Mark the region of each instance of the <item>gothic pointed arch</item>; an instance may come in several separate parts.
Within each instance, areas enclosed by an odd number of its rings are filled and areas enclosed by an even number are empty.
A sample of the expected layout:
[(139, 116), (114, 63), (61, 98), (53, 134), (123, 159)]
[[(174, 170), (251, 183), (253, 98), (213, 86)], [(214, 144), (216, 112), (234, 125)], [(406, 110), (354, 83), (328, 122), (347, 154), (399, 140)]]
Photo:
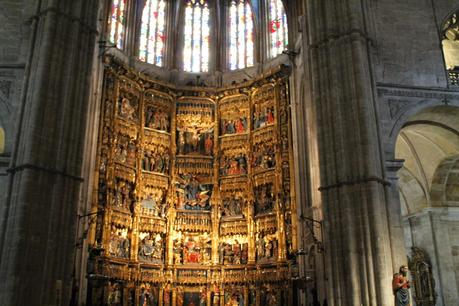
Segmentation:
[(209, 70), (210, 52), (211, 28), (211, 16), (209, 5), (209, 1), (205, 0), (186, 0), (184, 10), (183, 17), (183, 70), (187, 72), (206, 72)]
[(113, 0), (111, 3), (108, 21), (108, 27), (107, 31), (108, 41), (113, 44), (119, 49), (123, 50), (125, 48), (126, 36), (127, 11), (128, 7), (128, 0)]
[(283, 1), (281, 0), (267, 0), (267, 11), (268, 21), (267, 25), (268, 37), (268, 57), (272, 58), (280, 54), (287, 48), (288, 44), (288, 31), (287, 16)]
[(168, 1), (164, 0), (144, 0), (141, 12), (139, 44), (138, 56), (141, 61), (159, 66), (164, 66), (164, 57), (166, 41), (166, 10)]
[(253, 11), (250, 1), (246, 0), (230, 0), (228, 3), (228, 25), (227, 29), (228, 57), (228, 66), (230, 70), (240, 69), (253, 66), (254, 62), (255, 48), (255, 31)]

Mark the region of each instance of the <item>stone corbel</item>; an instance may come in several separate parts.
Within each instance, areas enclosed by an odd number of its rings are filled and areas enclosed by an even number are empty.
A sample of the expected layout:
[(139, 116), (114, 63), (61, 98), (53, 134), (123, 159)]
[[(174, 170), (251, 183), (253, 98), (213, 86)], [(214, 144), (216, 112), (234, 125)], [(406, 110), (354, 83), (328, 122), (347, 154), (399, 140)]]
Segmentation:
[(386, 176), (389, 181), (397, 181), (399, 178), (397, 172), (403, 167), (405, 160), (403, 159), (391, 159), (385, 161), (386, 172)]

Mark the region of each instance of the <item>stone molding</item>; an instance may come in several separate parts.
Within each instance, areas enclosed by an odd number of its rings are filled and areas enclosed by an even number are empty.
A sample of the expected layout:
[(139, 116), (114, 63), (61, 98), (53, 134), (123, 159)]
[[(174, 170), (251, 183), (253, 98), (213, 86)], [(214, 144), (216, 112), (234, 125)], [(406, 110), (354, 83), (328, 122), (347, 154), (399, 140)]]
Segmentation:
[(56, 169), (44, 167), (32, 164), (23, 164), (10, 168), (6, 169), (8, 173), (14, 174), (21, 171), (28, 170), (33, 170), (45, 172), (51, 174), (73, 179), (77, 181), (83, 182), (84, 178), (67, 173), (67, 172)]
[(397, 86), (378, 85), (377, 90), (378, 96), (384, 100), (389, 109), (390, 118), (395, 119), (399, 117), (410, 108), (426, 100), (430, 100), (436, 104), (453, 105), (459, 105), (459, 91), (444, 89), (413, 88)]
[(353, 180), (344, 181), (340, 181), (334, 184), (319, 187), (320, 192), (321, 191), (325, 191), (336, 188), (340, 188), (347, 185), (351, 185), (362, 184), (370, 182), (376, 182), (386, 186), (389, 186), (391, 183), (383, 178), (370, 176), (369, 177), (365, 177)]
[(419, 218), (419, 217), (427, 215), (432, 214), (436, 215), (442, 218), (442, 220), (447, 221), (455, 221), (459, 220), (459, 207), (427, 207), (422, 210), (418, 212), (407, 215), (402, 217), (403, 221), (407, 221), (414, 218)]

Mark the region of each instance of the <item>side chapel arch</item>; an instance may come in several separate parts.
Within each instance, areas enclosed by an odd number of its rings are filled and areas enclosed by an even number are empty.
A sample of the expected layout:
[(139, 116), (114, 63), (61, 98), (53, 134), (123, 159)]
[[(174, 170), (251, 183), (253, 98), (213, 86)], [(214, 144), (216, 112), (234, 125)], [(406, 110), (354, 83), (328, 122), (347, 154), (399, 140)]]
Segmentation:
[(438, 296), (438, 302), (450, 305), (457, 297), (457, 279), (459, 279), (459, 270), (450, 267), (456, 267), (459, 261), (455, 256), (446, 256), (454, 251), (454, 246), (459, 242), (455, 236), (451, 234), (459, 224), (459, 220), (453, 215), (449, 217), (447, 221), (443, 219), (445, 212), (457, 207), (459, 192), (457, 178), (459, 154), (459, 107), (443, 105), (425, 108), (410, 117), (399, 131), (395, 148), (395, 158), (403, 160), (403, 166), (398, 172), (398, 183), (400, 194), (401, 214), (405, 245), (408, 251), (409, 256), (417, 256), (413, 250), (422, 249), (426, 259), (431, 263), (430, 277), (434, 279), (429, 293), (425, 292), (425, 285), (422, 293), (418, 283), (413, 288), (413, 295), (421, 301), (426, 295), (432, 297)]

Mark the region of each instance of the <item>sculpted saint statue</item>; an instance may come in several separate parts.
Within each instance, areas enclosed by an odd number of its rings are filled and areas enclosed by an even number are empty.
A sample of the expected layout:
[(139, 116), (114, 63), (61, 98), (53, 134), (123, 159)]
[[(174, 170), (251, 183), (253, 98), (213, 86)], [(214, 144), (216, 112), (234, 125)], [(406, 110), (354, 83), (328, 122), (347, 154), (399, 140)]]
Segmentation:
[(399, 270), (399, 273), (395, 273), (393, 279), (392, 284), (393, 290), (395, 297), (395, 306), (409, 306), (410, 304), (409, 290), (410, 286), (409, 279), (408, 281), (407, 274), (408, 270), (407, 266), (401, 266)]

